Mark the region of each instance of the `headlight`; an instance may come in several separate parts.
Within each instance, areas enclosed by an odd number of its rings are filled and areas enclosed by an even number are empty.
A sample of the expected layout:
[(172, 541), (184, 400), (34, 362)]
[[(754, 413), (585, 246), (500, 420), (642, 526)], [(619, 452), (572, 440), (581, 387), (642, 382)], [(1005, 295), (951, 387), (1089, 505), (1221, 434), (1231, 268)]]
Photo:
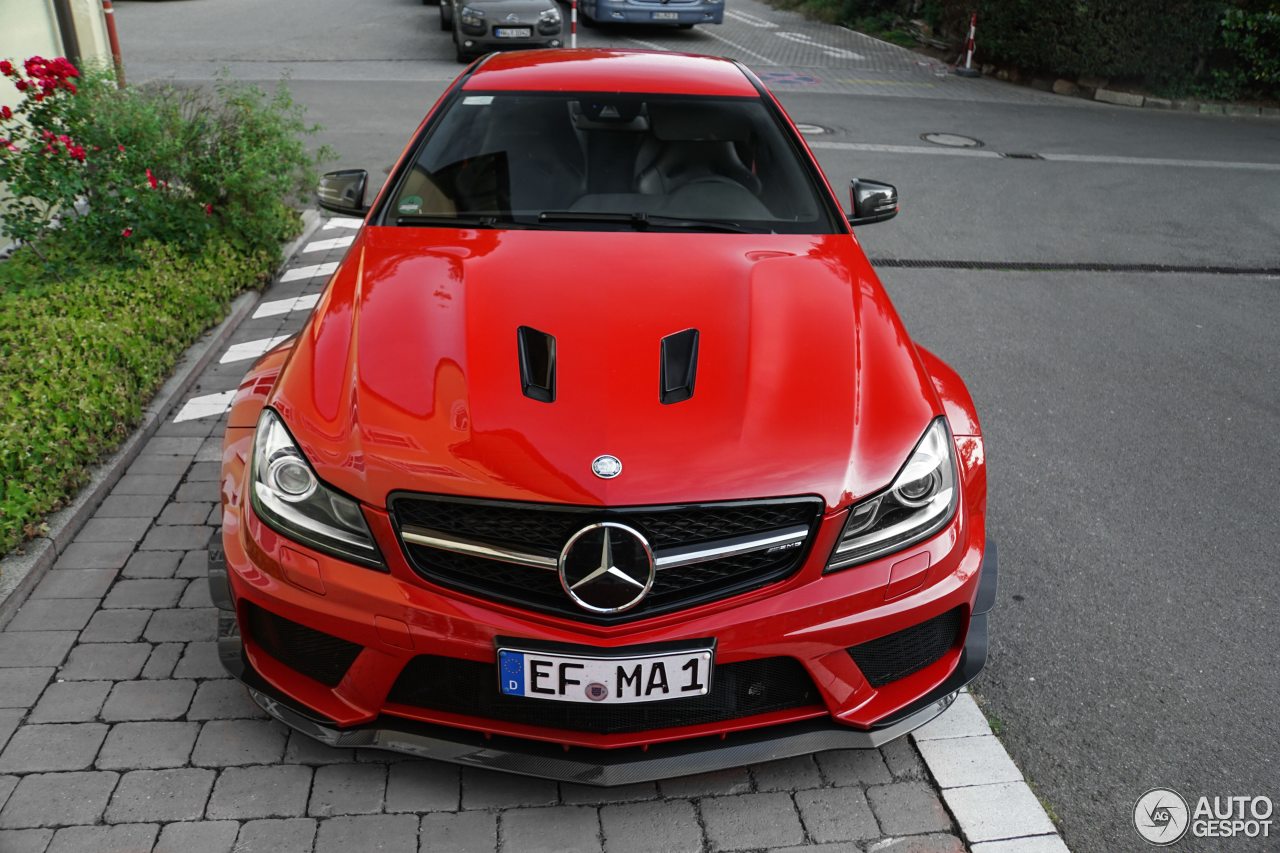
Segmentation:
[(539, 23), (559, 23), (561, 20), (561, 16), (558, 10), (553, 8), (543, 11), (539, 16)]
[(465, 5), (461, 11), (461, 19), (463, 24), (469, 26), (483, 26), (485, 14), (482, 10), (478, 10)]
[(252, 485), (251, 498), (254, 511), (267, 525), (284, 536), (340, 558), (372, 567), (384, 568), (382, 558), (357, 503), (320, 482), (291, 438), (279, 417), (271, 409), (264, 409), (259, 419), (254, 439), (250, 477)]
[(851, 509), (844, 530), (827, 566), (827, 571), (845, 568), (900, 550), (936, 533), (953, 517), (958, 501), (957, 477), (952, 442), (945, 418), (937, 418), (928, 428), (889, 489), (857, 504)]

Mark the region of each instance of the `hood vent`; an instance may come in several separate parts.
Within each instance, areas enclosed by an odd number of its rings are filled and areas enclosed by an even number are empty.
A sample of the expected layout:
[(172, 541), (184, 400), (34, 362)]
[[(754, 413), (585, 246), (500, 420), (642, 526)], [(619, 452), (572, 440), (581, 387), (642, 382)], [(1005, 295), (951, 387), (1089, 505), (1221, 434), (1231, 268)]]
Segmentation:
[(555, 401), (556, 357), (556, 340), (554, 336), (526, 326), (522, 326), (517, 329), (519, 363), (521, 376), (522, 390), (525, 396), (535, 400), (549, 403)]
[(693, 395), (696, 375), (699, 333), (698, 329), (689, 329), (664, 337), (661, 342), (660, 363), (660, 401), (664, 404), (672, 404), (687, 400)]

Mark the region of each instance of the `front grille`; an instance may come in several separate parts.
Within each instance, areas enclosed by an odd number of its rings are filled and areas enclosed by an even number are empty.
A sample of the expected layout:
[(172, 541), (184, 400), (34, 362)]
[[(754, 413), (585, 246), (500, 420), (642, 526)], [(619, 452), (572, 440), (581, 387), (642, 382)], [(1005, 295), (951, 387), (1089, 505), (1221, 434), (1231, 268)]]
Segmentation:
[(254, 641), (268, 654), (284, 665), (329, 687), (337, 686), (362, 649), (360, 646), (284, 618), (251, 603), (246, 603), (247, 630)]
[(935, 663), (960, 642), (963, 628), (964, 608), (959, 607), (912, 627), (848, 649), (855, 663), (872, 686), (877, 688), (921, 670)]
[(423, 654), (410, 661), (393, 686), (387, 701), (409, 706), (476, 717), (565, 730), (610, 734), (720, 722), (769, 712), (821, 705), (821, 697), (804, 667), (793, 658), (777, 657), (716, 666), (708, 695), (646, 703), (603, 705), (508, 696), (500, 692), (496, 664)]
[[(803, 525), (809, 526), (810, 540), (820, 517), (822, 501), (810, 498), (663, 507), (610, 508), (475, 501), (413, 495), (393, 495), (390, 506), (398, 524), (425, 528), (459, 538), (555, 558), (570, 537), (589, 523), (617, 520), (642, 532), (655, 552)], [(533, 609), (556, 613), (587, 621), (609, 623), (643, 618), (743, 592), (790, 575), (802, 564), (808, 547), (770, 552), (766, 550), (658, 571), (651, 591), (640, 604), (625, 613), (608, 615), (589, 613), (577, 607), (565, 594), (555, 571), (527, 567), (406, 542), (405, 550), (412, 567), (423, 577), (441, 585)]]

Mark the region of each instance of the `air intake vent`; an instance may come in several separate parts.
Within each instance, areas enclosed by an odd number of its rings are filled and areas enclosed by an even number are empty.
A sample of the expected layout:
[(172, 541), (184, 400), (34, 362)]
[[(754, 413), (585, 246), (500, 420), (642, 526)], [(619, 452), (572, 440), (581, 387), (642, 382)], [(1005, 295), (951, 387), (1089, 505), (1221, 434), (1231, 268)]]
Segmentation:
[(550, 403), (555, 401), (556, 353), (556, 340), (553, 336), (529, 327), (521, 326), (518, 330), (518, 350), (523, 394), (532, 399)]
[(962, 640), (964, 626), (963, 609), (958, 607), (936, 617), (906, 629), (848, 649), (849, 653), (872, 687), (877, 688), (917, 672), (935, 663)]
[(664, 404), (671, 404), (687, 400), (693, 395), (696, 375), (699, 332), (695, 329), (690, 329), (664, 337), (661, 342), (660, 401)]

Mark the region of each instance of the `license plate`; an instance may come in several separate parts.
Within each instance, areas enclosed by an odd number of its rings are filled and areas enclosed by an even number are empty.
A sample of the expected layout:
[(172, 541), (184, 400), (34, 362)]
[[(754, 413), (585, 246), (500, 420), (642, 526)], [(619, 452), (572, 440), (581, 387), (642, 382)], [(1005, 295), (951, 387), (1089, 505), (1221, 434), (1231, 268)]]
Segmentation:
[(495, 28), (494, 35), (499, 38), (526, 38), (530, 37), (532, 33), (531, 28)]
[(657, 20), (679, 20), (679, 14), (675, 12), (654, 12), (652, 15), (652, 19)]
[(633, 656), (611, 657), (567, 656), (501, 648), (498, 652), (501, 692), (507, 695), (570, 702), (626, 704), (706, 695), (709, 689), (712, 664), (712, 650), (703, 649)]

